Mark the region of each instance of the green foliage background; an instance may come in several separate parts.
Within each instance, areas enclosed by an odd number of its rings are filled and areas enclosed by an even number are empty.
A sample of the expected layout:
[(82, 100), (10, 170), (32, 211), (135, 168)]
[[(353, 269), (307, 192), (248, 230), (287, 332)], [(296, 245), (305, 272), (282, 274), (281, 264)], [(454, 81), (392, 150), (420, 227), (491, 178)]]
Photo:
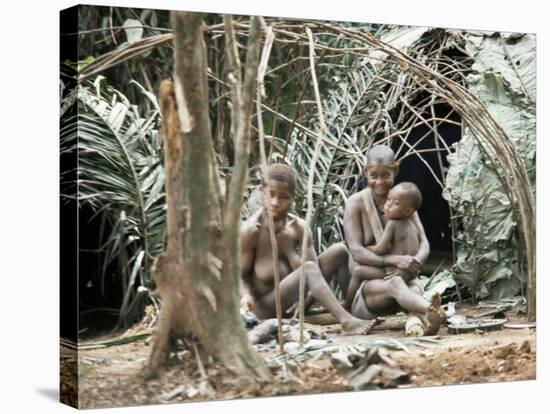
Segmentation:
[[(79, 6), (79, 62), (64, 62), (81, 73), (104, 62), (107, 55), (119, 58), (134, 49), (133, 58), (106, 66), (73, 89), (61, 84), (61, 151), (79, 156), (78, 204), (90, 206), (102, 222), (98, 252), (102, 259), (101, 284), (109, 277), (122, 278), (120, 322), (133, 319), (142, 311), (151, 287), (150, 270), (153, 258), (163, 249), (165, 224), (163, 153), (159, 110), (155, 95), (161, 80), (172, 77), (172, 45), (168, 42), (135, 51), (136, 46), (155, 41), (170, 32), (168, 11), (89, 6)], [(430, 119), (429, 108), (443, 101), (437, 96), (426, 97), (413, 77), (381, 52), (367, 49), (361, 42), (323, 26), (312, 26), (316, 44), (316, 67), (328, 131), (323, 140), (321, 156), (315, 170), (312, 230), (318, 252), (343, 239), (342, 214), (347, 196), (360, 189), (364, 153), (376, 142), (400, 147), (399, 158), (424, 157), (406, 141), (413, 127), (427, 122), (441, 125), (452, 121)], [(482, 100), (517, 145), (535, 183), (535, 126), (534, 36), (507, 36), (428, 28), (326, 22), (335, 27), (350, 28), (372, 34), (447, 77), (470, 88)], [(467, 129), (461, 143), (449, 153), (450, 168), (447, 175), (436, 176), (457, 220), (457, 261), (454, 267), (433, 279), (446, 289), (453, 286), (451, 276), (475, 296), (496, 298), (518, 294), (526, 277), (509, 204), (497, 178), (485, 161)], [(298, 194), (295, 208), (298, 215), (305, 215), (305, 191), (318, 125), (303, 25), (312, 23), (271, 18), (266, 22), (279, 27), (267, 70), (263, 117), (269, 161), (286, 161), (299, 173)], [(233, 164), (230, 92), (226, 79), (223, 30), (221, 15), (205, 15), (209, 67), (210, 117), (222, 189)], [(245, 216), (258, 207), (259, 153), (254, 129), (249, 186), (241, 215)], [(246, 44), (248, 18), (236, 16), (238, 42)], [(107, 274), (108, 265), (118, 263), (118, 273)], [(434, 144), (433, 152), (448, 153)]]

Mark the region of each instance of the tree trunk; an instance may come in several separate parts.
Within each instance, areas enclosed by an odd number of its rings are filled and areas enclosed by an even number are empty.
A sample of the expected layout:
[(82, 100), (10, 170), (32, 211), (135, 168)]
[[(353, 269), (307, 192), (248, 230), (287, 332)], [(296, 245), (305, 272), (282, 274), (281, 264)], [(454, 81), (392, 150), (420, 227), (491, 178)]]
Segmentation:
[[(153, 276), (157, 286), (155, 293), (162, 299), (162, 307), (147, 370), (148, 376), (155, 376), (167, 357), (170, 336), (191, 338), (199, 343), (203, 354), (209, 356), (240, 374), (262, 379), (270, 377), (268, 369), (249, 343), (239, 311), (239, 280), (238, 225), (222, 229), (222, 207), (215, 191), (217, 176), (214, 166), (211, 131), (208, 113), (207, 66), (206, 48), (203, 36), (203, 21), (199, 13), (172, 12), (171, 19), (174, 34), (175, 82), (165, 81), (161, 84), (159, 97), (164, 125), (167, 214), (167, 248), (155, 261)], [(243, 157), (240, 169), (246, 172), (248, 157)], [(257, 48), (260, 42), (256, 34)]]

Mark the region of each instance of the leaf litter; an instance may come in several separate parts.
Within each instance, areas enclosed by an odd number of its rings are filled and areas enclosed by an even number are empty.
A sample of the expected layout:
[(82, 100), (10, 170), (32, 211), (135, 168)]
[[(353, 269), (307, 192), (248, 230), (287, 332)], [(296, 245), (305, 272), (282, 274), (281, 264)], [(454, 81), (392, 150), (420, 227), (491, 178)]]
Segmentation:
[[(506, 314), (509, 323), (519, 326), (525, 325), (526, 329), (504, 329), (492, 332), (474, 332), (448, 336), (447, 328), (443, 328), (437, 337), (410, 338), (403, 335), (404, 316), (388, 316), (377, 329), (367, 336), (347, 336), (339, 334), (337, 326), (305, 324), (310, 339), (301, 349), (293, 339), (292, 321), (286, 320), (285, 338), (287, 353), (280, 354), (276, 336), (266, 338), (255, 346), (271, 370), (273, 379), (267, 383), (251, 382), (245, 378), (235, 377), (227, 367), (217, 365), (211, 361), (204, 361), (206, 378), (201, 375), (192, 350), (183, 349), (181, 345), (170, 357), (169, 362), (160, 378), (146, 381), (141, 373), (150, 353), (150, 337), (102, 348), (82, 347), (78, 353), (79, 365), (75, 364), (74, 350), (69, 350), (63, 363), (72, 364), (74, 373), (79, 379), (79, 402), (81, 408), (92, 408), (174, 403), (287, 395), (294, 395), (391, 388), (536, 379), (536, 329), (527, 324), (526, 316), (511, 309)], [(472, 318), (480, 312), (491, 308), (477, 308), (472, 305), (457, 306), (458, 313)], [(74, 379), (66, 378), (62, 390), (74, 392)]]

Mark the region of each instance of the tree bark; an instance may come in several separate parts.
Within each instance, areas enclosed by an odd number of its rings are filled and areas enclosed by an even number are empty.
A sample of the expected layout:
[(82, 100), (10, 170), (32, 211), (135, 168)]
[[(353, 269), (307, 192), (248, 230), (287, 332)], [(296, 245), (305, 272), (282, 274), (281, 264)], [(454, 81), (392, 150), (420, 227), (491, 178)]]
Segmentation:
[[(175, 82), (165, 81), (161, 84), (159, 100), (164, 122), (167, 213), (167, 248), (156, 260), (152, 274), (157, 286), (155, 294), (161, 297), (162, 306), (146, 374), (154, 377), (167, 358), (170, 336), (191, 338), (199, 343), (203, 354), (209, 356), (240, 374), (262, 379), (270, 377), (268, 369), (249, 343), (239, 311), (239, 288), (238, 215), (235, 225), (222, 229), (219, 200), (214, 189), (218, 178), (215, 172), (210, 124), (208, 113), (207, 58), (203, 32), (203, 22), (200, 13), (172, 12), (171, 19), (174, 34)], [(246, 178), (247, 156), (237, 170)], [(229, 204), (240, 212), (239, 198), (234, 195)], [(259, 43), (258, 34), (254, 42)]]

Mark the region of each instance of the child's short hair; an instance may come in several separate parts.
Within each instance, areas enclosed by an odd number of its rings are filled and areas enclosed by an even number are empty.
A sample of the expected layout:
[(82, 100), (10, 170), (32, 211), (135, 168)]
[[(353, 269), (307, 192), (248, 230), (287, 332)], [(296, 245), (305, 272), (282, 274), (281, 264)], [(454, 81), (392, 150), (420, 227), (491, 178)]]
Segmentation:
[(403, 182), (398, 184), (393, 188), (397, 188), (405, 194), (405, 195), (411, 202), (412, 207), (417, 211), (422, 202), (422, 195), (419, 189), (414, 183), (410, 182)]
[(268, 166), (267, 171), (268, 179), (271, 180), (271, 179), (286, 183), (288, 184), (290, 192), (294, 194), (297, 186), (296, 179), (296, 175), (293, 169), (289, 166), (285, 164), (279, 163), (273, 163)]

